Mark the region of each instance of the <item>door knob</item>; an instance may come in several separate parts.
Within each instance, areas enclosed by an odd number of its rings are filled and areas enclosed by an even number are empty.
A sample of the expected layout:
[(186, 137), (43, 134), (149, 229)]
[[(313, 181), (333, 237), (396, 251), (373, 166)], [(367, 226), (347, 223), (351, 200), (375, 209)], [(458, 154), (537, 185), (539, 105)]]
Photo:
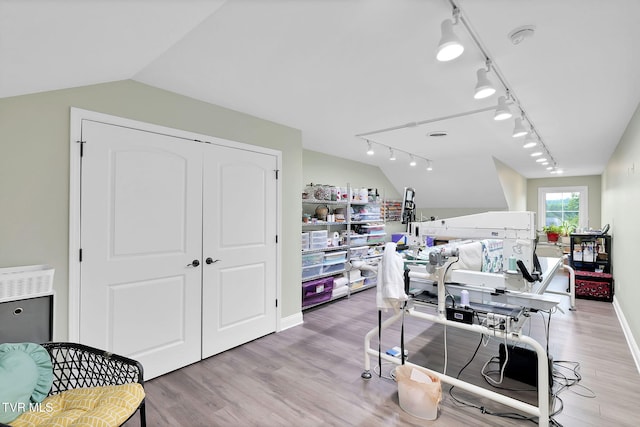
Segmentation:
[(212, 264), (217, 262), (221, 260), (218, 259), (214, 260), (210, 257), (209, 257), (205, 260), (206, 264)]
[(190, 266), (197, 267), (200, 265), (200, 262), (196, 259), (191, 262), (191, 263), (186, 266), (188, 267), (192, 267)]

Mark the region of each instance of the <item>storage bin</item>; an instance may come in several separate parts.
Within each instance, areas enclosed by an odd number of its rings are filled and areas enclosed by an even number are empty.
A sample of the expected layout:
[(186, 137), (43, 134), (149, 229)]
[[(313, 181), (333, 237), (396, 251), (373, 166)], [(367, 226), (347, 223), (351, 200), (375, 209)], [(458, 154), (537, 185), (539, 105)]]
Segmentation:
[(7, 299), (14, 299), (51, 292), (55, 269), (47, 265), (32, 265), (6, 268), (0, 268), (0, 300)]
[(381, 220), (381, 216), (379, 212), (375, 213), (368, 212), (366, 213), (360, 213), (359, 216), (359, 220), (362, 221), (379, 221)]
[(328, 238), (328, 234), (327, 230), (316, 230), (310, 232), (310, 236), (312, 241), (322, 239), (326, 240)]
[(306, 266), (302, 268), (302, 279), (306, 279), (321, 274), (322, 272), (323, 264), (318, 264), (320, 265), (316, 265)]
[(328, 277), (303, 283), (302, 300), (302, 305), (303, 307), (327, 301), (331, 299), (333, 287), (333, 277)]
[(344, 262), (346, 261), (347, 251), (337, 251), (335, 252), (328, 252), (324, 253), (324, 264), (333, 264), (337, 262)]
[(310, 238), (309, 233), (302, 233), (301, 244), (302, 251), (303, 250), (308, 250), (310, 247)]
[(367, 243), (367, 235), (352, 235), (351, 238), (351, 245), (362, 245)]
[(322, 252), (314, 252), (316, 253), (312, 253), (302, 254), (302, 265), (303, 267), (316, 265), (323, 263), (324, 257), (324, 253)]
[(311, 243), (309, 248), (310, 250), (314, 250), (323, 249), (328, 247), (328, 243), (326, 239), (325, 240), (313, 242)]
[(328, 264), (324, 264), (323, 267), (322, 272), (323, 274), (328, 273), (337, 273), (343, 271), (345, 268), (345, 263), (343, 262), (337, 262), (339, 263)]
[(365, 278), (363, 277), (361, 278), (360, 278), (351, 282), (350, 285), (351, 290), (356, 290), (363, 287), (365, 282)]
[(369, 234), (384, 234), (385, 229), (385, 225), (384, 224), (380, 224), (372, 225), (368, 224), (366, 225), (362, 225), (362, 227), (368, 235)]
[(612, 302), (614, 294), (614, 282), (611, 274), (586, 271), (575, 271), (575, 296), (579, 298)]
[(373, 234), (368, 236), (367, 241), (368, 244), (380, 244), (385, 243), (386, 238), (386, 234)]
[(350, 257), (351, 259), (356, 258), (360, 258), (364, 257), (368, 255), (369, 247), (367, 246), (362, 246), (358, 247), (350, 248)]
[(319, 230), (315, 231), (310, 231), (310, 249), (319, 249), (328, 247), (328, 235), (327, 230)]
[(370, 277), (366, 277), (364, 281), (364, 286), (368, 286), (366, 287), (372, 286), (376, 286), (377, 284), (377, 276), (374, 276)]

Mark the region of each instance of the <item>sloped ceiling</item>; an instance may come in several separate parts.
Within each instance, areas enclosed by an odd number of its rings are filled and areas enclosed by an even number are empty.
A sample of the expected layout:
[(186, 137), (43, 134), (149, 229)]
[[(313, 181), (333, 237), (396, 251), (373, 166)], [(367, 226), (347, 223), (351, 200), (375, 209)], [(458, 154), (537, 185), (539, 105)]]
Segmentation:
[[(440, 35), (440, 23), (453, 15), (450, 0), (244, 0), (210, 1), (178, 0), (86, 0), (0, 1), (0, 97), (4, 97), (128, 78), (301, 129), (305, 148), (379, 166), (399, 191), (405, 186), (415, 187), (419, 207), (507, 207), (493, 157), (528, 178), (549, 176), (549, 172), (534, 161), (522, 147), (522, 139), (511, 138), (513, 119), (498, 123), (492, 119), (496, 97), (475, 101), (472, 96), (477, 69), (485, 66), (484, 57), (462, 25), (454, 27), (466, 47), (463, 56), (449, 63), (436, 62), (435, 51)], [(640, 100), (640, 57), (634, 44), (640, 39), (640, 1), (634, 0), (458, 0), (461, 13), (537, 131), (548, 151), (545, 155), (569, 176), (601, 174)], [(522, 25), (535, 25), (535, 34), (516, 46), (506, 35)], [(426, 162), (420, 159), (416, 167), (408, 166), (408, 153), (433, 160), (433, 172), (425, 171)], [(372, 141), (376, 154), (368, 157), (362, 134)], [(398, 160), (388, 161), (389, 147), (396, 147)], [(488, 75), (498, 87), (497, 95), (505, 93), (494, 73)], [(447, 131), (447, 136), (437, 138), (426, 136), (433, 131)]]

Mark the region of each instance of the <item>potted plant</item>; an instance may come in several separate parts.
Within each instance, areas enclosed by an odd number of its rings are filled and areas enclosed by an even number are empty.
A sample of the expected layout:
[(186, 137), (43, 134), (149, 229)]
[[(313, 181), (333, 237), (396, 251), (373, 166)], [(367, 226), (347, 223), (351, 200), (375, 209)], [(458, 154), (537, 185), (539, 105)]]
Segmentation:
[(570, 243), (570, 240), (569, 235), (574, 232), (576, 228), (575, 224), (566, 220), (561, 223), (560, 228), (560, 233), (561, 241), (564, 243)]
[(547, 234), (547, 238), (549, 242), (557, 242), (560, 234), (560, 226), (553, 224), (543, 227), (543, 231)]

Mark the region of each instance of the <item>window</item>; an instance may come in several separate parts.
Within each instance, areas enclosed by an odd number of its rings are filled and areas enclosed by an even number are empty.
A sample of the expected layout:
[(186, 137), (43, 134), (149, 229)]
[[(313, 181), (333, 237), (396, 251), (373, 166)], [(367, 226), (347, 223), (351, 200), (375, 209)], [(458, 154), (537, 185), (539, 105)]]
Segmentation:
[(578, 228), (588, 228), (588, 190), (586, 186), (577, 186), (575, 187), (542, 187), (538, 189), (538, 224), (540, 229), (549, 225), (559, 225), (566, 221), (574, 225)]

